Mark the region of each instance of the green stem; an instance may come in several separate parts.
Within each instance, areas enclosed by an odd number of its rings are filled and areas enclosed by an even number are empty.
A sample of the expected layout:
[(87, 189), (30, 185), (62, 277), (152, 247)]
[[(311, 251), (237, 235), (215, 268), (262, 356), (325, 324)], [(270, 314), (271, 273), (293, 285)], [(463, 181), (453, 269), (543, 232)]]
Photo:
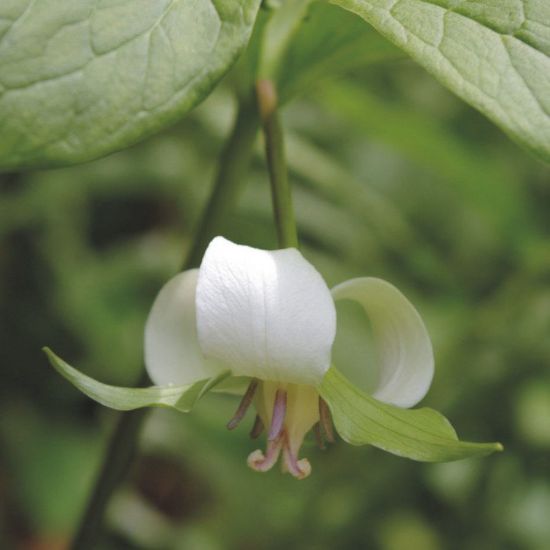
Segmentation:
[[(96, 548), (106, 507), (114, 491), (126, 474), (137, 452), (139, 436), (144, 421), (149, 409), (139, 409), (119, 415), (116, 425), (104, 455), (102, 464), (90, 498), (80, 524), (72, 541), (71, 550), (86, 550)], [(148, 379), (147, 375), (143, 373), (140, 382), (147, 383)]]
[[(226, 213), (232, 206), (244, 181), (259, 123), (254, 101), (248, 99), (241, 102), (233, 128), (221, 155), (213, 191), (197, 228), (194, 243), (183, 264), (183, 269), (197, 266), (209, 242), (219, 229)], [(90, 550), (96, 548), (106, 508), (115, 490), (127, 473), (137, 452), (139, 436), (149, 409), (140, 409), (119, 415), (116, 425), (108, 444), (99, 473), (85, 511), (71, 545), (71, 550)], [(147, 376), (143, 371), (139, 385), (151, 384)]]
[(279, 246), (283, 248), (298, 247), (298, 239), (291, 192), (289, 183), (286, 163), (283, 133), (279, 118), (277, 93), (272, 80), (263, 79), (258, 81), (256, 87), (258, 104), (264, 137), (267, 162), (270, 180), (274, 215)]
[(245, 180), (244, 176), (249, 165), (259, 124), (258, 116), (254, 98), (251, 96), (241, 101), (230, 138), (221, 154), (218, 171), (215, 178), (214, 189), (197, 228), (194, 243), (186, 258), (183, 269), (188, 269), (199, 265), (205, 250), (209, 243), (222, 225), (228, 212), (230, 212), (243, 185)]

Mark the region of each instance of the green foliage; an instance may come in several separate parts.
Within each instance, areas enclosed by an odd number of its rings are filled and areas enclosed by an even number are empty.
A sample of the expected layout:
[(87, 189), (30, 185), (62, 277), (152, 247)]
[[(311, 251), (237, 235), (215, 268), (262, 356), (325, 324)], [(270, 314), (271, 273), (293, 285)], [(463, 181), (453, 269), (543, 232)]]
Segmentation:
[[(0, 148), (0, 168), (65, 165), (89, 160), (126, 147), (176, 121), (208, 95), (250, 39), (260, 0), (217, 0), (213, 3), (203, 0), (192, 4), (176, 1), (122, 3), (108, 0), (93, 8), (90, 0), (65, 5), (52, 1), (29, 4), (15, 0), (0, 5), (0, 119), (3, 138)], [(385, 0), (333, 0), (336, 4), (362, 17), (390, 41), (400, 47), (457, 94), (488, 116), (511, 136), (546, 160), (550, 159), (550, 123), (548, 97), (550, 67), (548, 24), (549, 12), (543, 0), (510, 0), (497, 4), (489, 1), (457, 4), (449, 0), (404, 0), (391, 5)], [(399, 56), (398, 50), (351, 15), (340, 13), (337, 8), (305, 0), (276, 10), (265, 28), (265, 40), (253, 40), (251, 58), (260, 57), (261, 63), (253, 68), (252, 80), (266, 70), (277, 76), (283, 102), (327, 77), (367, 63), (393, 60)]]
[(229, 372), (223, 373), (214, 378), (202, 380), (186, 386), (168, 386), (164, 387), (154, 386), (146, 388), (128, 388), (113, 386), (101, 383), (80, 372), (68, 364), (47, 348), (43, 348), (52, 366), (65, 378), (86, 395), (104, 406), (121, 411), (127, 411), (145, 407), (159, 407), (172, 408), (181, 412), (189, 412), (200, 398), (228, 376)]
[(459, 441), (456, 433), (447, 419), (435, 410), (426, 408), (416, 409), (403, 409), (383, 403), (361, 391), (352, 384), (336, 368), (330, 368), (318, 390), (329, 406), (339, 435), (346, 441), (354, 445), (362, 445), (369, 444), (396, 455), (428, 462), (449, 461), (478, 456), (483, 456), (503, 449), (499, 443), (480, 444)]
[(550, 8), (546, 0), (504, 0), (496, 3), (490, 0), (459, 2), (452, 0), (401, 0), (395, 3), (384, 0), (330, 0), (334, 3), (359, 15), (390, 40), (403, 49), (451, 90), (485, 114), (514, 138), (543, 158), (550, 161), (550, 105), (549, 100), (550, 76)]
[(165, 0), (122, 2), (115, 0), (64, 2), (53, 0), (29, 3), (17, 0), (10, 0), (0, 5), (0, 115), (2, 139), (0, 143), (0, 167), (65, 165), (90, 160), (127, 146), (175, 121), (205, 98), (248, 42), (260, 0), (202, 0), (191, 2)]
[(315, 95), (325, 108), (347, 119), (360, 131), (381, 141), (398, 150), (403, 155), (441, 177), (448, 179), (462, 199), (481, 214), (485, 222), (490, 224), (496, 229), (507, 234), (510, 240), (517, 240), (526, 225), (524, 196), (516, 180), (505, 167), (491, 159), (484, 158), (477, 148), (447, 131), (435, 117), (430, 117), (413, 107), (406, 106), (378, 96), (368, 89), (354, 84), (338, 82), (329, 82)]

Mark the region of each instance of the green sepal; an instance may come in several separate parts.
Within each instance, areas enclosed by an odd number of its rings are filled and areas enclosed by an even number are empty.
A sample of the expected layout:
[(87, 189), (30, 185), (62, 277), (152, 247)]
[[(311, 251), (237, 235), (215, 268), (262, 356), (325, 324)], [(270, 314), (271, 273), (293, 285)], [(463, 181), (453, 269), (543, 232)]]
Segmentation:
[(326, 374), (318, 390), (330, 408), (335, 426), (340, 436), (347, 442), (353, 445), (362, 445), (369, 444), (396, 455), (420, 461), (433, 462), (445, 462), (486, 455), (504, 449), (500, 443), (476, 443), (459, 441), (455, 431), (447, 419), (435, 410), (427, 408), (415, 409), (404, 409), (381, 402), (365, 393), (356, 387), (333, 366)]
[(218, 384), (230, 376), (230, 371), (225, 371), (214, 377), (198, 381), (192, 384), (181, 386), (154, 386), (146, 388), (129, 388), (113, 386), (101, 383), (75, 369), (59, 357), (48, 348), (43, 348), (51, 364), (58, 372), (78, 389), (92, 399), (105, 406), (116, 410), (127, 411), (147, 407), (162, 407), (175, 409), (181, 412), (189, 412), (201, 397), (211, 390)]

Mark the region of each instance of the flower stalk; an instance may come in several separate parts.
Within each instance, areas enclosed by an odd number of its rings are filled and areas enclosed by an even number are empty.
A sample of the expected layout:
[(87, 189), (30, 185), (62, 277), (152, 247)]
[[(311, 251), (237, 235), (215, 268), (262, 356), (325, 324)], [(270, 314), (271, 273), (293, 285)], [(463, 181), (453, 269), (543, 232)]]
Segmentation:
[[(106, 508), (114, 491), (123, 479), (137, 452), (139, 437), (145, 419), (149, 411), (148, 409), (137, 409), (124, 414), (120, 414), (106, 449), (102, 463), (88, 503), (80, 523), (71, 543), (70, 550), (86, 550), (96, 548)], [(140, 385), (146, 384), (150, 380), (144, 371), (140, 380)]]
[(274, 216), (277, 233), (279, 248), (299, 247), (291, 191), (288, 179), (288, 174), (285, 155), (284, 137), (279, 117), (277, 92), (273, 81), (266, 79), (259, 79), (256, 85), (257, 100), (264, 138), (266, 157), (270, 181)]
[(212, 238), (217, 235), (227, 215), (232, 209), (245, 181), (245, 176), (252, 156), (254, 143), (259, 127), (259, 120), (253, 94), (241, 99), (238, 108), (231, 134), (221, 154), (211, 196), (196, 229), (192, 247), (188, 253), (182, 268), (184, 270), (199, 266), (207, 246)]

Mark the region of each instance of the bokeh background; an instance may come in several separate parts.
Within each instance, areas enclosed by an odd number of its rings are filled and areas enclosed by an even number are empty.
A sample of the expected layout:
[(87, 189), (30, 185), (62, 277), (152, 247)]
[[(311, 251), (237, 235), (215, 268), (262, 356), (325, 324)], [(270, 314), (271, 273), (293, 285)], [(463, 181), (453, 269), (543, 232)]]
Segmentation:
[[(233, 397), (207, 396), (190, 416), (155, 410), (148, 418), (141, 442), (141, 454), (111, 504), (100, 549), (350, 549), (415, 550), (462, 549), (550, 549), (550, 169), (520, 149), (489, 122), (459, 100), (351, 16), (325, 10), (320, 16), (333, 25), (325, 37), (307, 35), (309, 25), (289, 55), (286, 82), (280, 84), (290, 98), (284, 112), (289, 166), (303, 251), (331, 285), (355, 275), (373, 275), (388, 279), (404, 291), (422, 312), (433, 339), (437, 364), (435, 382), (424, 403), (446, 413), (465, 440), (501, 440), (506, 451), (488, 458), (435, 465), (410, 462), (371, 448), (352, 448), (341, 441), (322, 452), (309, 439), (302, 450), (314, 466), (311, 478), (298, 482), (274, 470), (262, 476), (246, 468), (246, 456), (259, 445), (249, 440), (247, 423), (231, 434), (223, 427), (238, 403)], [(238, 67), (198, 109), (172, 128), (132, 148), (89, 164), (63, 169), (0, 175), (0, 548), (54, 550), (64, 548), (82, 512), (116, 415), (79, 394), (50, 368), (40, 349), (45, 344), (87, 373), (107, 383), (132, 385), (140, 375), (143, 324), (157, 291), (178, 270), (210, 191), (216, 162), (234, 114)], [(221, 231), (231, 240), (264, 248), (276, 248), (268, 184), (260, 139), (243, 192)], [(336, 364), (361, 383), (373, 359), (364, 322), (353, 308), (338, 308), (341, 324), (334, 353)], [(321, 45), (331, 52), (331, 64), (303, 70), (304, 59)], [(352, 47), (335, 29), (356, 33)]]

